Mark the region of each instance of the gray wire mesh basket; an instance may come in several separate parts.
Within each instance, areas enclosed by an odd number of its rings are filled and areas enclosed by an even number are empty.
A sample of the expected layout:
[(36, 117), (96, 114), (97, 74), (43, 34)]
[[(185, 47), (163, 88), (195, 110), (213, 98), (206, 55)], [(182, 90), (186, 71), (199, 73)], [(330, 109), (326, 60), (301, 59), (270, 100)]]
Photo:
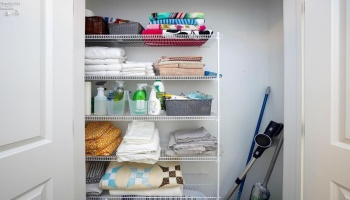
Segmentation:
[(204, 100), (175, 100), (167, 99), (165, 100), (166, 114), (169, 116), (193, 116), (210, 115), (211, 113), (211, 107), (212, 99)]
[(142, 30), (144, 30), (144, 28), (140, 23), (136, 22), (131, 22), (127, 23), (113, 24), (113, 23), (108, 25), (109, 30), (109, 34), (141, 34)]

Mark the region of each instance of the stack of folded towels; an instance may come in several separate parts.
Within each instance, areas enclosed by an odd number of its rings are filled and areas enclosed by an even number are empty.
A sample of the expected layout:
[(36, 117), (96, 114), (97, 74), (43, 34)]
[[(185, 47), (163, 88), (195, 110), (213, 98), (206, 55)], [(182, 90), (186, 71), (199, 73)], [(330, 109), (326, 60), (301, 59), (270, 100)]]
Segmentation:
[(127, 62), (122, 64), (122, 69), (121, 74), (124, 76), (155, 76), (155, 74), (153, 68), (153, 63), (151, 62), (143, 62), (129, 61), (125, 61)]
[(99, 195), (101, 194), (103, 190), (100, 188), (99, 187), (99, 183), (102, 177), (104, 176), (106, 168), (107, 168), (108, 164), (108, 162), (94, 161), (92, 162), (86, 162), (85, 168), (86, 174), (86, 194), (89, 195)]
[(100, 188), (108, 191), (110, 195), (115, 195), (119, 196), (126, 195), (155, 196), (174, 196), (181, 197), (183, 194), (183, 186), (184, 182), (180, 165), (176, 162), (159, 162), (156, 164), (150, 164), (127, 162), (119, 162), (111, 161), (103, 177), (99, 183)]
[(114, 47), (85, 47), (85, 75), (102, 76), (155, 76), (153, 69), (153, 62), (146, 62), (126, 61), (125, 49)]
[(122, 63), (124, 63), (126, 59), (125, 52), (125, 50), (121, 48), (113, 47), (85, 47), (85, 75), (116, 76), (120, 75), (120, 73), (122, 69)]
[(171, 133), (170, 134), (170, 138), (168, 148), (165, 152), (167, 156), (194, 156), (198, 155), (213, 156), (217, 155), (217, 141), (216, 137), (211, 135), (204, 127), (201, 127), (196, 129), (189, 129), (177, 130)]
[(109, 122), (89, 122), (86, 127), (85, 130), (85, 147), (86, 155), (89, 156), (108, 156), (112, 154), (118, 147), (122, 140), (123, 139), (119, 136), (121, 135), (121, 131), (120, 129), (115, 127)]
[(160, 144), (159, 133), (158, 129), (156, 128), (154, 122), (138, 121), (134, 121), (130, 123), (129, 122), (127, 130), (122, 142), (118, 148), (116, 153), (118, 162), (128, 161), (142, 163), (147, 163), (152, 164), (156, 163), (159, 159), (161, 150)]
[(155, 70), (157, 75), (162, 76), (204, 76), (204, 69), (203, 69), (205, 65), (202, 61), (202, 57), (200, 56), (182, 56), (174, 57), (162, 56), (162, 57), (158, 59), (154, 65)]
[(204, 24), (205, 20), (204, 17), (204, 13), (200, 12), (185, 13), (177, 12), (157, 12), (149, 14), (149, 19), (150, 21), (145, 30), (142, 31), (142, 34), (159, 34), (164, 36), (168, 35), (172, 35), (176, 36), (177, 35), (182, 37), (186, 35), (189, 36), (196, 36), (212, 34), (212, 30), (206, 30), (206, 26)]

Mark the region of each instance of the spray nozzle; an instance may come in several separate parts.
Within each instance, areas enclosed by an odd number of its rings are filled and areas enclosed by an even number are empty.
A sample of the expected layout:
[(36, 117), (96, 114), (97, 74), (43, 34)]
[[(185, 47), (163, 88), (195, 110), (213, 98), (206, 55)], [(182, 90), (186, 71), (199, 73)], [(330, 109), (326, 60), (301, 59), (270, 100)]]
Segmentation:
[(95, 84), (95, 85), (99, 86), (101, 88), (105, 88), (106, 90), (105, 85), (108, 83), (105, 81), (100, 81)]
[(137, 85), (139, 90), (145, 90), (147, 88), (147, 84), (145, 83), (138, 83)]

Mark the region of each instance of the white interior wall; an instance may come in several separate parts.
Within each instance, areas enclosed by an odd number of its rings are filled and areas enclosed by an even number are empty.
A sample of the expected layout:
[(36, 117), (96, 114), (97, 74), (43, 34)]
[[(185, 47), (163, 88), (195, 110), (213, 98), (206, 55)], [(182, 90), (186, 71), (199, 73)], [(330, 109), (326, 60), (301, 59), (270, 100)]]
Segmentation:
[[(258, 118), (266, 87), (271, 86), (272, 91), (267, 104), (261, 128), (262, 131), (271, 119), (281, 123), (283, 119), (283, 51), (282, 0), (238, 0), (232, 1), (228, 0), (216, 1), (205, 0), (199, 1), (192, 0), (182, 1), (159, 0), (145, 1), (131, 0), (127, 1), (117, 0), (107, 0), (101, 1), (87, 0), (86, 7), (94, 11), (96, 15), (116, 17), (138, 21), (145, 27), (148, 22), (149, 13), (159, 11), (176, 11), (189, 12), (200, 11), (205, 13), (206, 24), (207, 28), (224, 34), (221, 45), (221, 72), (224, 76), (221, 80), (221, 142), (224, 151), (221, 164), (221, 196), (224, 197), (244, 168), (251, 141)], [(162, 55), (202, 55), (206, 64), (206, 70), (216, 71), (216, 44), (209, 48), (126, 48), (128, 60), (143, 61), (154, 61)], [(262, 182), (274, 149), (269, 149), (249, 173), (242, 199), (248, 198), (252, 184), (258, 181)], [(188, 82), (177, 82), (165, 81), (164, 83), (167, 91), (190, 91), (200, 88), (204, 92), (215, 95), (215, 84), (200, 81)], [(268, 186), (272, 194), (271, 200), (281, 199), (282, 187), (282, 165), (280, 161), (282, 156), (279, 156), (275, 169)], [(215, 134), (215, 122), (200, 122), (192, 121), (190, 122), (156, 122), (165, 133), (177, 127), (190, 127), (203, 125)], [(203, 166), (203, 162), (186, 162), (186, 168), (198, 172), (211, 174), (211, 168), (215, 167), (215, 163), (209, 163), (208, 167)], [(136, 82), (130, 82), (127, 88), (133, 90)], [(215, 174), (207, 180), (215, 180)], [(167, 141), (166, 133), (162, 140)]]

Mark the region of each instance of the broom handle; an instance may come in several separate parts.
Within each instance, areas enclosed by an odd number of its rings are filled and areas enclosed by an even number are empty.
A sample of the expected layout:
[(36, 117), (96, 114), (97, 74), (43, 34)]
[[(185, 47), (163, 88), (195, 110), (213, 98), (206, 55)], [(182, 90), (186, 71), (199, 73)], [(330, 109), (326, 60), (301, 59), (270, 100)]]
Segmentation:
[(264, 180), (262, 185), (266, 187), (267, 185), (273, 170), (275, 164), (279, 153), (283, 143), (284, 138), (283, 137), (283, 132), (280, 137), (277, 145), (274, 152), (270, 165)]

